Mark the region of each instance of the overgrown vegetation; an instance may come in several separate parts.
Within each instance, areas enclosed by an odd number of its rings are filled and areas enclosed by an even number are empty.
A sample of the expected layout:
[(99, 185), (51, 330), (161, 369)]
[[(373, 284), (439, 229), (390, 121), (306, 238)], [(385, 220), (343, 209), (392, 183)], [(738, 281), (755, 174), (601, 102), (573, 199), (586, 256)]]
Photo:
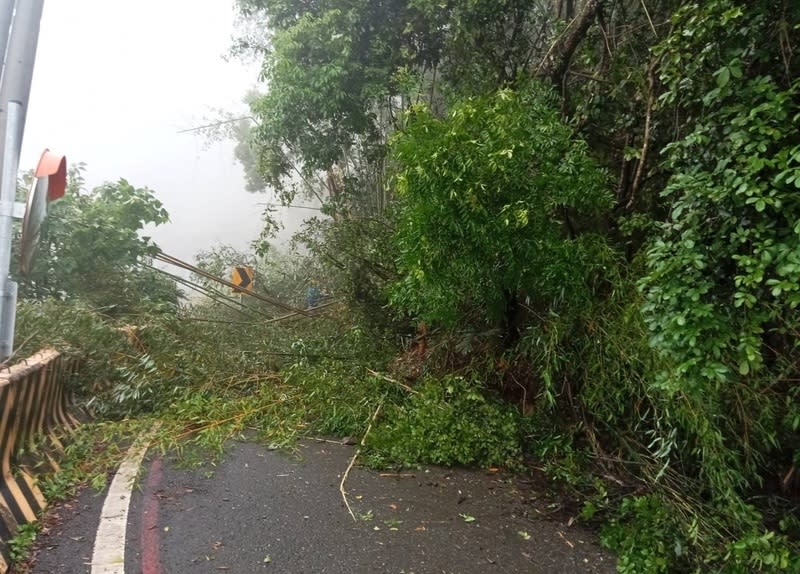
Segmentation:
[(446, 119), (436, 119), (427, 110), (409, 109), (407, 125), (392, 141), (393, 157), (401, 167), (396, 173), (398, 266), (401, 277), (392, 288), (392, 304), (413, 316), (452, 326), (466, 313), (487, 324), (502, 323), (511, 344), (519, 337), (521, 302), (535, 310), (575, 308), (591, 299), (593, 283), (603, 282), (603, 268), (611, 257), (602, 237), (584, 231), (581, 220), (610, 209), (612, 201), (605, 175), (588, 154), (586, 146), (561, 120), (548, 89), (533, 84), (515, 91), (503, 90), (488, 98), (471, 98), (456, 105)]
[[(600, 503), (611, 519), (604, 540), (620, 552), (622, 572), (797, 570), (797, 396), (791, 381), (797, 378), (797, 156), (797, 46), (800, 9), (793, 2), (717, 0), (703, 3), (596, 1), (543, 3), (530, 0), (434, 3), (402, 0), (382, 4), (380, 18), (364, 3), (242, 0), (243, 9), (266, 22), (262, 52), (269, 89), (252, 108), (258, 122), (252, 142), (271, 185), (297, 191), (309, 186), (330, 205), (334, 228), (352, 225), (352, 207), (377, 192), (362, 159), (384, 172), (390, 208), (373, 215), (393, 230), (386, 243), (395, 254), (388, 281), (360, 260), (358, 267), (389, 295), (391, 328), (409, 334), (416, 324), (418, 347), (399, 361), (415, 358), (423, 367), (399, 372), (450, 381), (450, 373), (482, 372), (481, 380), (520, 406), (531, 453), (558, 453), (567, 469), (580, 460), (604, 467), (637, 493), (615, 510), (614, 496)], [(361, 189), (343, 204), (337, 182)], [(427, 425), (414, 418), (402, 431)]]
[(146, 266), (158, 249), (153, 241), (139, 232), (148, 224), (159, 225), (168, 222), (167, 212), (150, 189), (135, 187), (124, 179), (87, 190), (82, 175), (83, 165), (70, 168), (68, 191), (65, 197), (51, 206), (49, 216), (43, 227), (34, 264), (29, 274), (20, 278), (20, 297), (29, 300), (57, 299), (64, 300), (74, 299), (104, 310), (109, 315), (131, 314), (136, 309), (161, 307), (165, 311), (174, 310), (178, 302), (178, 291), (174, 283)]
[(19, 561), (26, 557), (36, 538), (38, 531), (38, 523), (28, 523), (20, 526), (15, 536), (8, 541), (9, 553), (12, 561)]
[(480, 381), (449, 376), (442, 378), (429, 378), (418, 385), (414, 394), (404, 401), (391, 404), (381, 425), (369, 436), (368, 444), (372, 451), (371, 462), (379, 466), (392, 465), (413, 466), (423, 463), (450, 465), (480, 465), (484, 467), (501, 466), (512, 469), (518, 468), (521, 461), (521, 444), (519, 415), (505, 405), (484, 395), (485, 386)]
[[(28, 299), (19, 311), (20, 339), (30, 351), (46, 342), (81, 351), (86, 367), (74, 386), (99, 417), (155, 416), (162, 420), (164, 443), (193, 458), (250, 429), (274, 445), (289, 445), (298, 435), (362, 435), (376, 411), (380, 412), (367, 441), (368, 460), (373, 465), (471, 464), (522, 469), (530, 458), (586, 497), (581, 517), (602, 522), (602, 542), (619, 554), (619, 572), (800, 572), (800, 408), (799, 397), (800, 216), (800, 80), (796, 47), (800, 39), (800, 5), (789, 0), (711, 0), (704, 2), (609, 0), (452, 0), (434, 3), (423, 0), (239, 0), (244, 16), (263, 29), (243, 44), (263, 58), (266, 92), (250, 96), (254, 124), (236, 131), (249, 174), (288, 203), (307, 195), (323, 209), (295, 238), (305, 254), (281, 255), (270, 248), (271, 212), (251, 255), (221, 247), (198, 255), (199, 267), (217, 276), (244, 262), (259, 269), (259, 288), (291, 305), (304, 307), (306, 287), (324, 290), (337, 301), (316, 316), (284, 318), (266, 303), (236, 304), (200, 275), (194, 278), (210, 298), (177, 304), (174, 284), (149, 281), (154, 247), (137, 230), (167, 217), (149, 193), (120, 181), (65, 203), (48, 236), (46, 269), (23, 288)], [(96, 266), (81, 260), (78, 246), (103, 238), (104, 256)], [(90, 280), (113, 264), (121, 287)], [(55, 290), (48, 278), (63, 273)]]

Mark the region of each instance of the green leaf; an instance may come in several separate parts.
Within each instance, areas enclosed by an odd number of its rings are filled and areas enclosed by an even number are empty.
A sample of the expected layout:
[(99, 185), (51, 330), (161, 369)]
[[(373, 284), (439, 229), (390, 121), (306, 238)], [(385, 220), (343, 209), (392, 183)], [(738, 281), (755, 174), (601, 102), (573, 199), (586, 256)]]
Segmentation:
[(731, 73), (729, 68), (726, 66), (717, 71), (716, 76), (717, 84), (720, 89), (724, 87), (729, 83)]
[(744, 376), (744, 375), (748, 375), (750, 371), (750, 365), (749, 361), (745, 360), (741, 360), (739, 364), (739, 373)]

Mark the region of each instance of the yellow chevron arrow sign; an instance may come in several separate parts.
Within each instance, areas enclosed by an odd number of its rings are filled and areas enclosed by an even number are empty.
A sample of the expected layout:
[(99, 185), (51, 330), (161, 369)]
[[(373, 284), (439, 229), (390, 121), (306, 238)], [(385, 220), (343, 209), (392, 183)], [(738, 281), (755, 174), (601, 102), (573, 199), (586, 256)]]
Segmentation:
[(251, 291), (254, 286), (254, 268), (247, 266), (235, 266), (232, 271), (232, 277), (231, 282), (237, 287), (233, 289), (233, 293), (241, 293)]

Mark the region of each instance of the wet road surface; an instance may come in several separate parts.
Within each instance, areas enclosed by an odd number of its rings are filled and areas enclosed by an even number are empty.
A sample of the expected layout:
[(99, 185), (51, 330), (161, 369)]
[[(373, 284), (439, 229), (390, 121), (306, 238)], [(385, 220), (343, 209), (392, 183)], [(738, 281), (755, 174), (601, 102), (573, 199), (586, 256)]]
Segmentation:
[[(125, 574), (312, 573), (470, 574), (475, 573), (614, 573), (616, 560), (598, 545), (595, 534), (577, 524), (568, 525), (565, 516), (550, 511), (554, 504), (539, 494), (523, 488), (518, 478), (482, 471), (435, 468), (384, 474), (354, 467), (344, 483), (356, 521), (347, 512), (338, 487), (354, 451), (354, 447), (326, 442), (301, 442), (295, 455), (274, 451), (253, 442), (233, 442), (221, 462), (191, 470), (179, 468), (172, 459), (149, 456), (131, 499), (125, 555)], [(32, 570), (34, 574), (92, 574), (92, 549), (104, 495), (85, 491), (73, 502), (54, 509), (37, 544)]]

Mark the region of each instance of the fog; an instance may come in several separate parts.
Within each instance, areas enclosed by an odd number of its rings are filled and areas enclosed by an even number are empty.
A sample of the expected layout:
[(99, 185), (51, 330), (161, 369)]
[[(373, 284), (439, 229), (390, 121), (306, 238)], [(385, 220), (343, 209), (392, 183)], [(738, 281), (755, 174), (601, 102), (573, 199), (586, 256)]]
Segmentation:
[[(91, 188), (105, 181), (125, 178), (135, 186), (152, 188), (170, 213), (171, 223), (148, 231), (167, 253), (186, 259), (218, 242), (244, 249), (258, 235), (263, 204), (270, 201), (270, 196), (246, 193), (240, 167), (234, 161), (231, 142), (209, 143), (196, 132), (178, 133), (210, 122), (216, 109), (246, 112), (240, 98), (258, 81), (258, 64), (224, 59), (234, 33), (235, 10), (232, 1), (160, 0), (46, 0), (42, 22), (20, 169), (32, 169), (45, 146), (66, 155), (69, 163), (87, 163), (86, 182)], [(305, 213), (280, 211), (289, 229), (281, 235), (285, 239)]]

